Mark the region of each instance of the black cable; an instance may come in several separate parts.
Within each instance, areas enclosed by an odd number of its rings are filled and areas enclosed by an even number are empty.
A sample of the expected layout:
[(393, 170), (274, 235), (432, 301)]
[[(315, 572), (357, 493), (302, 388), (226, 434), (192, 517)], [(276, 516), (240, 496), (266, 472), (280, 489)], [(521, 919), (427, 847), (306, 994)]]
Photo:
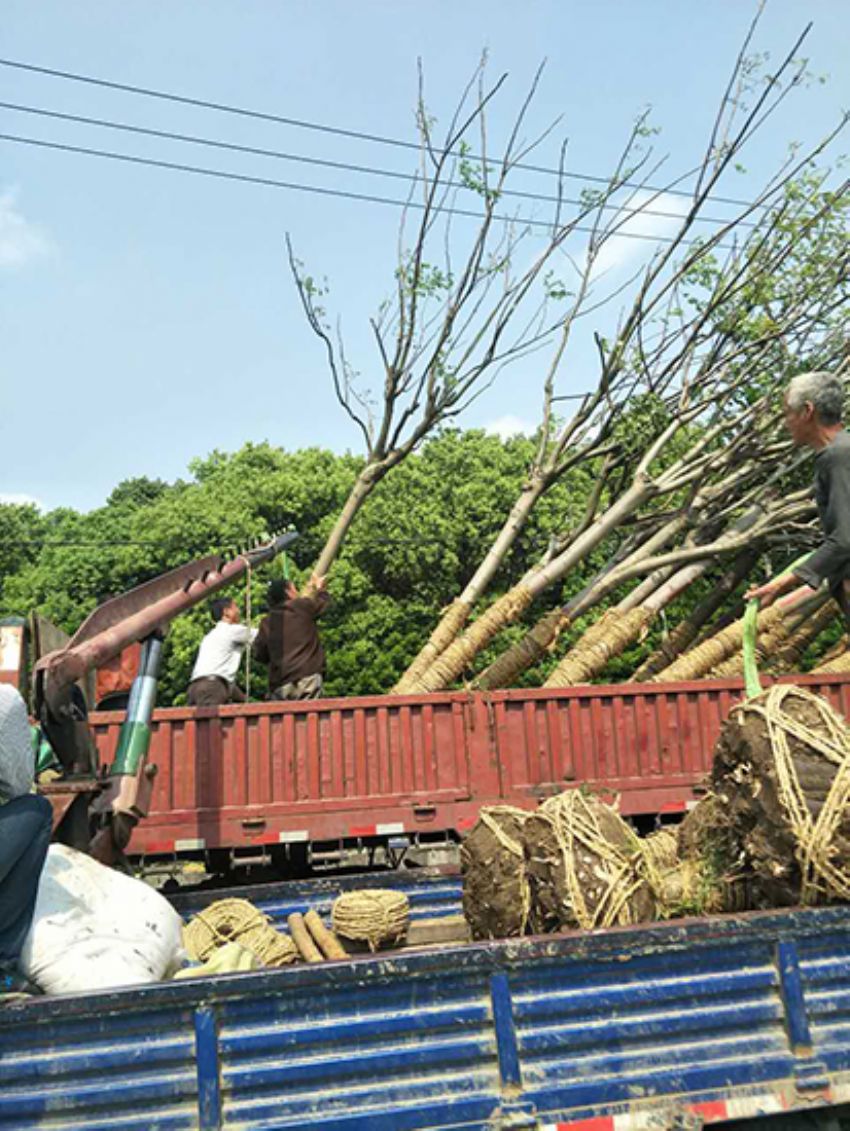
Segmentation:
[[(374, 134), (316, 123), (261, 111), (109, 80), (67, 71), (30, 64), (15, 60), (0, 58), (0, 65), (29, 72), (181, 104), (281, 124), (298, 128), (420, 152), (420, 146), (416, 143)], [(596, 175), (562, 171), (557, 169), (519, 162), (513, 167), (532, 172), (595, 183), (608, 184), (610, 179)], [(692, 199), (692, 194), (682, 189), (656, 187), (633, 182), (624, 182), (624, 187), (645, 189), (652, 192), (664, 192)], [(728, 197), (712, 196), (715, 202), (749, 208), (753, 203)], [(481, 157), (472, 153), (462, 154), (451, 154), (481, 161)]]
[[(96, 118), (14, 103), (0, 101), (0, 108), (47, 118), (87, 125), (143, 136), (175, 141), (233, 152), (284, 160), (337, 170), (401, 180), (409, 185), (417, 183), (417, 178), (408, 173), (313, 157), (260, 147), (251, 146), (198, 136), (134, 125), (109, 119)], [(566, 204), (584, 207), (582, 200), (504, 188), (499, 197), (513, 197), (554, 204)], [(604, 202), (601, 206), (605, 210), (632, 215), (649, 216), (682, 221), (682, 214), (646, 207), (630, 208)], [(701, 223), (723, 224), (728, 221), (712, 217), (699, 216), (694, 219)], [(465, 188), (464, 182), (444, 181), (445, 188)], [(738, 227), (757, 227), (754, 222), (739, 220)]]
[[(427, 207), (422, 202), (383, 197), (351, 191), (297, 183), (173, 162), (37, 139), (25, 136), (0, 133), (0, 140), (42, 148), (84, 155), (221, 179), (311, 193), (326, 196), (387, 205), (421, 211)], [(530, 227), (552, 228), (552, 223), (548, 221), (493, 214), (493, 219)], [(433, 205), (431, 211), (441, 214), (466, 217), (481, 220), (481, 214), (472, 210)], [(659, 243), (674, 243), (673, 239), (648, 234), (617, 231), (611, 234), (621, 238), (637, 239)], [(585, 233), (593, 233), (596, 229), (575, 224), (570, 230)], [(685, 247), (700, 243), (696, 240), (680, 240), (680, 245)], [(725, 245), (716, 245), (722, 250)]]

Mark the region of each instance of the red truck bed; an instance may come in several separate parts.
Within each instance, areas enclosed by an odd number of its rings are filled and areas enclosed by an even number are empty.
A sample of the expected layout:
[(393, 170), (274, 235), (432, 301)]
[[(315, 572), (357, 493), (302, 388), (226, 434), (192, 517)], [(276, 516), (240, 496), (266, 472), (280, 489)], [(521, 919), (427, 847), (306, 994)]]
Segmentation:
[[(322, 700), (306, 704), (267, 703), (203, 709), (168, 709), (155, 712), (150, 758), (158, 767), (150, 816), (133, 832), (132, 854), (159, 854), (465, 830), (472, 824), (481, 805), (504, 802), (532, 808), (542, 798), (579, 782), (618, 794), (624, 815), (652, 814), (685, 809), (708, 766), (721, 722), (743, 692), (740, 680), (667, 684), (588, 686), (559, 690), (524, 690)], [(843, 715), (850, 717), (850, 676), (792, 677), (827, 697)], [(92, 716), (102, 762), (112, 760), (122, 715), (115, 713)]]

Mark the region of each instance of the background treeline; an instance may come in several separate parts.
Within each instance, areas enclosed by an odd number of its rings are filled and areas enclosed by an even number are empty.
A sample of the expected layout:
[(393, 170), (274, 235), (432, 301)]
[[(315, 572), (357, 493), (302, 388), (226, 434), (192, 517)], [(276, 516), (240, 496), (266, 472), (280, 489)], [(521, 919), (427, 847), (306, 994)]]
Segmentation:
[[(34, 506), (0, 504), (0, 615), (40, 612), (71, 633), (98, 602), (195, 557), (216, 551), (232, 552), (290, 524), (303, 533), (290, 558), (295, 581), (304, 581), (359, 471), (359, 459), (314, 448), (289, 453), (266, 444), (248, 444), (232, 455), (218, 452), (192, 462), (190, 478), (171, 483), (145, 477), (120, 482), (104, 506), (84, 514), (65, 507), (41, 514)], [(522, 484), (534, 450), (534, 440), (520, 435), (506, 441), (478, 430), (448, 430), (430, 440), (377, 489), (352, 529), (329, 583), (334, 600), (321, 629), (328, 656), (328, 695), (386, 693), (395, 684), (453, 594), (461, 590), (489, 545)], [(545, 551), (550, 538), (582, 519), (594, 484), (594, 466), (584, 465), (569, 472), (541, 499), (498, 573), (489, 599), (505, 591), (531, 561)], [(199, 640), (212, 623), (205, 605), (177, 620), (170, 628), (159, 704), (181, 704)], [(499, 640), (498, 651), (546, 612), (577, 594), (613, 553), (624, 533), (619, 531), (567, 577), (566, 582), (546, 593)], [(657, 644), (665, 624), (657, 623), (644, 640), (608, 665), (604, 679), (627, 678)], [(686, 591), (667, 616), (671, 626), (686, 615), (712, 585), (716, 571)], [(279, 562), (254, 575), (251, 592), (254, 620), (264, 611), (266, 581), (282, 568)], [(556, 661), (555, 654), (520, 676), (521, 685), (539, 685)], [(262, 698), (266, 690), (264, 669), (253, 667), (252, 697)], [(241, 584), (231, 590), (245, 611), (247, 590)], [(584, 626), (580, 619), (571, 634), (579, 637)]]

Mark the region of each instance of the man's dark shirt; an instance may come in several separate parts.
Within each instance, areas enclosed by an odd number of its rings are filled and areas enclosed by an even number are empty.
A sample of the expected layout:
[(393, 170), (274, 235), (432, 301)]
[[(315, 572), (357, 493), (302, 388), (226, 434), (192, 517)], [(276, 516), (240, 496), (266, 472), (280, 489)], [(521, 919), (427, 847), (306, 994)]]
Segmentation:
[(325, 658), (315, 621), (329, 604), (329, 594), (320, 589), (313, 597), (300, 597), (286, 601), (282, 606), (272, 608), (261, 622), (252, 650), (253, 657), (269, 667), (269, 686), (271, 690), (315, 674), (324, 674)]
[(815, 456), (815, 471), (814, 492), (825, 540), (803, 564), (795, 568), (794, 573), (813, 588), (818, 588), (825, 579), (832, 590), (836, 589), (845, 578), (850, 577), (850, 433), (843, 429)]

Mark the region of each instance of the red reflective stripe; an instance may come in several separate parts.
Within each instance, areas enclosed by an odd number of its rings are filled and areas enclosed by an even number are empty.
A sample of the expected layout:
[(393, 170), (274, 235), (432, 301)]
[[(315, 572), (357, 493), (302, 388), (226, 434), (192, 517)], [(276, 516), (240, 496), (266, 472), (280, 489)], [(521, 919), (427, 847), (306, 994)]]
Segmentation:
[(169, 853), (174, 851), (174, 841), (168, 841), (166, 842), (153, 842), (146, 845), (144, 850), (145, 854), (164, 853)]
[(559, 1122), (553, 1126), (559, 1131), (614, 1131), (614, 1118), (610, 1116), (601, 1116), (570, 1122)]
[(376, 835), (376, 825), (369, 825), (371, 826), (351, 827), (350, 826), (348, 834), (350, 836), (372, 836)]
[(662, 805), (659, 811), (663, 813), (666, 812), (682, 812), (687, 810), (687, 803), (684, 801), (678, 801), (676, 802), (670, 802)]
[(694, 1113), (700, 1115), (703, 1119), (712, 1121), (727, 1118), (727, 1106), (726, 1101), (708, 1101), (689, 1105), (689, 1110)]

